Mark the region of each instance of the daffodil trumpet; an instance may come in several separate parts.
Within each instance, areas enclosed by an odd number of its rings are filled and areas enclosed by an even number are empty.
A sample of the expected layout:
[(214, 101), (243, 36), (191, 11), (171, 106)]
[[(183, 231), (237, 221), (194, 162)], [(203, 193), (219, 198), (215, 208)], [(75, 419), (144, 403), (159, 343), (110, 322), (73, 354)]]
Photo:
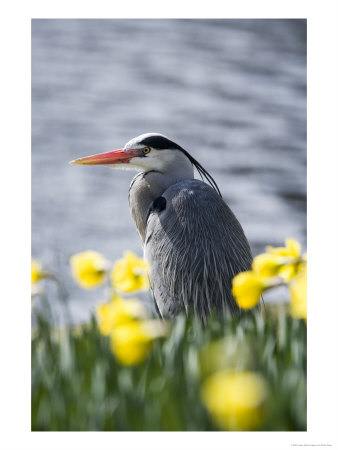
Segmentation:
[(243, 309), (250, 309), (256, 306), (259, 302), (264, 291), (284, 284), (284, 280), (280, 277), (276, 276), (271, 278), (262, 276), (258, 273), (254, 271), (245, 271), (247, 272), (242, 272), (235, 276), (233, 280), (233, 285), (232, 292), (239, 307)]

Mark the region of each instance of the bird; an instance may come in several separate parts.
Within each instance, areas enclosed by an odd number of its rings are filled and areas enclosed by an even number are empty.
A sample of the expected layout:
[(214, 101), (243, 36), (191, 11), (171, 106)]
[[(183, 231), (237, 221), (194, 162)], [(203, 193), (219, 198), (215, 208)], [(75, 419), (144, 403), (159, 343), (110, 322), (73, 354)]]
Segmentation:
[[(213, 310), (218, 314), (236, 316), (241, 313), (232, 294), (232, 280), (238, 273), (250, 270), (252, 262), (251, 249), (242, 227), (235, 215), (222, 197), (220, 190), (213, 177), (189, 152), (161, 133), (146, 133), (130, 140), (123, 148), (80, 158), (69, 163), (77, 165), (104, 165), (114, 169), (136, 170), (138, 172), (131, 181), (129, 192), (129, 201), (130, 211), (143, 245), (144, 257), (150, 264), (149, 276), (152, 294), (157, 312), (163, 318), (173, 319), (182, 313), (187, 315), (194, 314), (199, 316), (204, 323)], [(194, 168), (199, 174), (201, 179), (194, 178)]]

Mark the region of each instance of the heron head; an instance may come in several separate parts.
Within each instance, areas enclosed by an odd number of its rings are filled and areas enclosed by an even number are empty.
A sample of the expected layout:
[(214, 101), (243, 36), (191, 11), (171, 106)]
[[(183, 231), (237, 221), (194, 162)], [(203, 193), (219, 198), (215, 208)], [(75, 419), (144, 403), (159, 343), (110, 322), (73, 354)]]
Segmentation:
[(172, 165), (176, 165), (184, 163), (191, 165), (184, 149), (177, 144), (161, 134), (155, 133), (146, 133), (132, 139), (121, 149), (80, 158), (70, 162), (70, 164), (83, 165), (105, 165), (112, 168), (138, 170), (144, 172), (155, 170), (161, 172), (166, 172)]
[(215, 181), (202, 165), (196, 160), (185, 150), (177, 144), (162, 134), (156, 133), (146, 133), (132, 139), (121, 149), (80, 158), (70, 162), (70, 164), (81, 165), (105, 165), (112, 168), (136, 170), (142, 172), (156, 171), (163, 173), (174, 173), (180, 170), (184, 172), (187, 178), (193, 178), (194, 166), (201, 177), (207, 181), (218, 193), (221, 196), (219, 189)]

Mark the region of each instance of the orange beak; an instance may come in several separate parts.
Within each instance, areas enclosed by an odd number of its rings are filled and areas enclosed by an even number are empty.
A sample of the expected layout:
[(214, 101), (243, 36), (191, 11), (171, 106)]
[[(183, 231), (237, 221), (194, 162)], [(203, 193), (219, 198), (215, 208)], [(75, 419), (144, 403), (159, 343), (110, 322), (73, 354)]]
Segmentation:
[(129, 163), (131, 159), (135, 157), (140, 156), (139, 149), (119, 149), (112, 151), (93, 155), (81, 158), (72, 161), (68, 164), (77, 165), (109, 165), (114, 164)]

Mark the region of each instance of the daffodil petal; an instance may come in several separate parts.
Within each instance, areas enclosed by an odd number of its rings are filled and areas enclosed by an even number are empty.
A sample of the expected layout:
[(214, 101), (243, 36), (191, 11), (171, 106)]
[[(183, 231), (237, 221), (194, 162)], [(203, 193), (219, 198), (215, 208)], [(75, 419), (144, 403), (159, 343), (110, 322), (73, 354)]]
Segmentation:
[(300, 274), (295, 278), (292, 281), (289, 285), (289, 289), (291, 297), (290, 307), (291, 315), (295, 318), (301, 318), (305, 320), (307, 319), (307, 272), (305, 267)]
[(266, 252), (270, 254), (278, 255), (284, 257), (291, 257), (296, 259), (300, 257), (301, 247), (299, 242), (292, 238), (287, 238), (285, 242), (285, 247), (277, 247), (267, 246), (266, 248)]
[(301, 246), (299, 242), (292, 238), (287, 238), (285, 244), (286, 242), (286, 248), (288, 249), (290, 256), (294, 257), (295, 258), (299, 258), (301, 253)]

